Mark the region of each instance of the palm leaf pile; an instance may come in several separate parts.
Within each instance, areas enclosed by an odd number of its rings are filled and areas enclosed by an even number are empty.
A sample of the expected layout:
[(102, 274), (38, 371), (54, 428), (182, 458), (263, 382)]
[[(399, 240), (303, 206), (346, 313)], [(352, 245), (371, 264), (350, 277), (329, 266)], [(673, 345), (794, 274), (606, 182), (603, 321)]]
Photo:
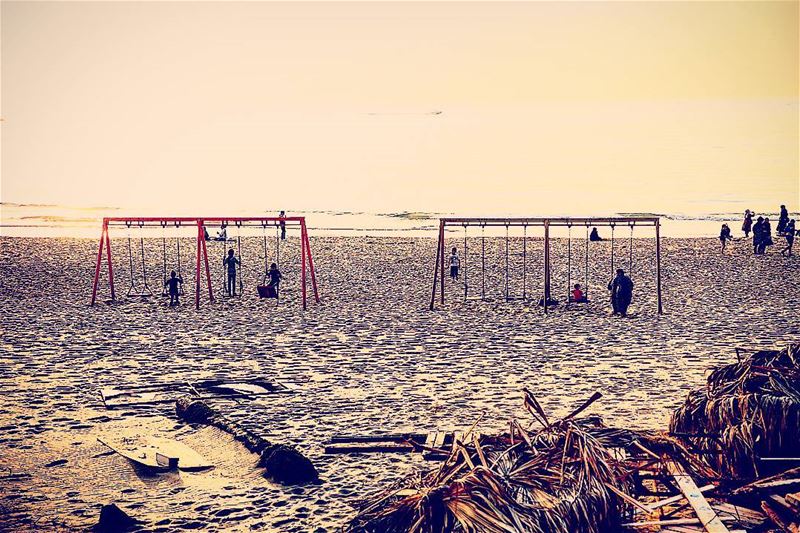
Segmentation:
[(597, 394), (565, 419), (551, 423), (534, 396), (525, 389), (525, 405), (540, 427), (532, 429), (512, 420), (508, 431), (497, 435), (479, 435), (471, 430), (459, 441), (455, 441), (447, 459), (436, 469), (408, 480), (401, 486), (380, 494), (354, 518), (345, 530), (352, 532), (413, 532), (426, 533), (476, 531), (495, 533), (524, 531), (529, 532), (567, 533), (575, 531), (596, 532), (614, 529), (619, 523), (624, 503), (619, 495), (629, 493), (626, 471), (608, 448), (592, 435), (589, 424), (575, 420), (575, 416), (601, 395)]
[(669, 430), (674, 434), (683, 436), (688, 444), (702, 452), (703, 459), (721, 475), (733, 479), (745, 480), (774, 473), (786, 467), (778, 458), (800, 458), (800, 344), (795, 344), (779, 351), (758, 351), (740, 362), (717, 368), (708, 376), (707, 388), (690, 393), (685, 403), (673, 415)]

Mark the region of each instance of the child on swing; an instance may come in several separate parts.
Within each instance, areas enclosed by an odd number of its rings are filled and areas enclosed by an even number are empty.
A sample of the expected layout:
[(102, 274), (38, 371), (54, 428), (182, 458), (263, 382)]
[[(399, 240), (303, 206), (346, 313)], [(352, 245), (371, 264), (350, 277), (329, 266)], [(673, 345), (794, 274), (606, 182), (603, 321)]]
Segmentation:
[(177, 276), (176, 272), (172, 270), (169, 279), (165, 281), (165, 287), (168, 287), (168, 290), (170, 298), (170, 307), (173, 307), (179, 305), (179, 287), (183, 282), (182, 278)]
[(278, 287), (282, 279), (282, 275), (278, 268), (276, 263), (272, 263), (268, 274), (269, 276), (269, 282), (267, 285), (267, 291), (268, 297), (278, 298)]
[(588, 303), (588, 300), (581, 288), (581, 284), (575, 284), (571, 293), (572, 297), (572, 303)]

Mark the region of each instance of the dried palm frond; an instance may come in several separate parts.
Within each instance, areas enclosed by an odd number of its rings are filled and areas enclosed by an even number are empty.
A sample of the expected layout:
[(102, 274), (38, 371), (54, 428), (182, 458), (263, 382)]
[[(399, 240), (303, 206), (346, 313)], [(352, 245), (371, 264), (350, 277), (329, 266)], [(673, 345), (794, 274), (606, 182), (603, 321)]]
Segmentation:
[(673, 415), (670, 426), (672, 432), (700, 436), (684, 438), (694, 447), (705, 452), (703, 456), (705, 462), (721, 474), (734, 479), (750, 479), (759, 475), (770, 473), (770, 468), (780, 468), (780, 463), (769, 464), (759, 461), (763, 457), (797, 457), (800, 453), (800, 344), (796, 344), (779, 351), (760, 351), (737, 363), (716, 368), (709, 376), (706, 389), (691, 392), (684, 403)]

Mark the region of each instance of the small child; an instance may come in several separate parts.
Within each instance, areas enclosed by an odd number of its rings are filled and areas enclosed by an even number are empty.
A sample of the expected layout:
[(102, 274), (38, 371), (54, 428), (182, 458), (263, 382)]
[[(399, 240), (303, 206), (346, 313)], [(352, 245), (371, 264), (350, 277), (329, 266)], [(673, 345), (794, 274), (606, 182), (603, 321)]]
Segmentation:
[(587, 303), (588, 301), (581, 288), (580, 284), (575, 284), (572, 291), (572, 301), (575, 303)]
[(450, 275), (453, 280), (456, 281), (460, 278), (459, 277), (460, 259), (459, 259), (456, 247), (453, 247), (451, 252), (450, 261)]
[(726, 247), (727, 242), (732, 240), (731, 231), (729, 227), (726, 223), (723, 223), (721, 229), (719, 237), (722, 247), (723, 253)]
[(177, 276), (176, 272), (173, 270), (170, 275), (170, 279), (165, 281), (165, 287), (169, 287), (168, 288), (170, 299), (170, 307), (179, 305), (179, 288), (183, 282), (182, 278)]
[(227, 268), (227, 278), (226, 291), (229, 296), (236, 296), (236, 287), (237, 265), (240, 265), (240, 260), (235, 257), (235, 253), (233, 248), (228, 250), (228, 255), (223, 260), (223, 266)]

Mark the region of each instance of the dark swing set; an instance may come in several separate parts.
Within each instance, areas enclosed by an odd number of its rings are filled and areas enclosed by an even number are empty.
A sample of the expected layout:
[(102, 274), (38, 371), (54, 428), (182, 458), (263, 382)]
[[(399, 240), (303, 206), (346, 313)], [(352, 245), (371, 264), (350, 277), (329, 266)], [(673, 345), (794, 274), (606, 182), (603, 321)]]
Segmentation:
[[(430, 306), (431, 311), (435, 308), (437, 289), (440, 293), (440, 303), (445, 304), (445, 232), (447, 227), (464, 227), (464, 260), (463, 264), (464, 296), (465, 300), (486, 300), (486, 244), (485, 227), (505, 227), (505, 300), (528, 300), (527, 283), (527, 227), (544, 227), (544, 287), (541, 304), (553, 302), (551, 278), (550, 229), (554, 227), (568, 227), (567, 250), (567, 271), (570, 278), (572, 270), (572, 227), (585, 227), (586, 232), (585, 245), (584, 286), (588, 289), (590, 227), (611, 227), (611, 263), (612, 275), (615, 268), (615, 227), (630, 227), (629, 266), (632, 271), (633, 259), (633, 232), (635, 226), (655, 227), (657, 309), (659, 314), (663, 314), (661, 279), (660, 223), (659, 217), (613, 217), (609, 218), (440, 218), (437, 252)], [(509, 227), (523, 227), (522, 267), (523, 275), (522, 285), (523, 289), (522, 297), (512, 296), (509, 292)], [(471, 296), (469, 292), (467, 264), (468, 252), (467, 227), (481, 227), (480, 296)], [(568, 279), (567, 287), (571, 289), (571, 279)], [(542, 305), (546, 314), (549, 305)]]
[[(276, 264), (279, 260), (280, 241), (277, 236), (278, 228), (282, 232), (288, 227), (296, 227), (300, 229), (300, 255), (301, 259), (300, 280), (303, 308), (307, 309), (307, 275), (310, 276), (314, 299), (320, 303), (314, 266), (306, 224), (305, 217), (147, 217), (140, 218), (121, 217), (106, 218), (103, 221), (95, 269), (91, 301), (91, 306), (96, 303), (97, 294), (103, 257), (105, 254), (108, 270), (108, 283), (112, 301), (116, 300), (116, 296), (109, 227), (124, 227), (128, 229), (127, 246), (131, 276), (130, 283), (126, 296), (147, 297), (154, 295), (147, 281), (144, 236), (139, 237), (138, 255), (141, 260), (142, 284), (138, 286), (134, 272), (134, 248), (130, 232), (131, 228), (162, 227), (163, 282), (167, 282), (167, 228), (173, 226), (176, 230), (184, 225), (196, 227), (195, 307), (200, 309), (201, 271), (203, 265), (210, 302), (214, 300), (206, 240), (206, 224), (227, 226), (233, 224), (236, 228), (249, 227), (261, 227), (264, 231), (264, 258), (265, 262), (264, 285), (269, 275), (266, 228), (274, 226), (276, 230)], [(182, 278), (181, 269), (180, 239), (176, 236), (177, 263), (176, 274)], [(237, 243), (239, 253), (241, 257), (241, 232), (238, 237), (231, 240)], [(240, 293), (241, 291), (241, 264), (238, 264)], [(263, 296), (262, 289), (267, 288), (258, 286), (259, 294)], [(273, 297), (277, 297), (277, 287), (275, 292)]]

